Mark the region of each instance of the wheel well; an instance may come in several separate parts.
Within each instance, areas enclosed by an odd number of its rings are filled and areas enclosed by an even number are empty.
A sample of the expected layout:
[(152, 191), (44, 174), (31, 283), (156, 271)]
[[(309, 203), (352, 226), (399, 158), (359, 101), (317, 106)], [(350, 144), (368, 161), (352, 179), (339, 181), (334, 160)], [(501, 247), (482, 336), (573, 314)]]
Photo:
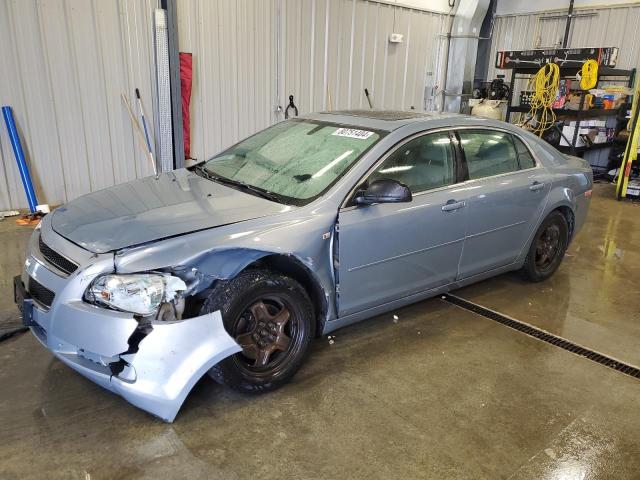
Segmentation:
[(573, 212), (570, 207), (564, 206), (560, 206), (553, 211), (559, 211), (565, 218), (567, 222), (568, 227), (568, 231), (569, 241), (572, 239), (574, 231), (575, 221), (575, 217)]
[(274, 254), (263, 257), (248, 265), (243, 271), (252, 268), (258, 268), (271, 270), (287, 276), (299, 282), (306, 291), (311, 299), (315, 314), (316, 320), (316, 336), (321, 336), (327, 312), (327, 302), (324, 291), (315, 279), (310, 271), (296, 259), (285, 255)]

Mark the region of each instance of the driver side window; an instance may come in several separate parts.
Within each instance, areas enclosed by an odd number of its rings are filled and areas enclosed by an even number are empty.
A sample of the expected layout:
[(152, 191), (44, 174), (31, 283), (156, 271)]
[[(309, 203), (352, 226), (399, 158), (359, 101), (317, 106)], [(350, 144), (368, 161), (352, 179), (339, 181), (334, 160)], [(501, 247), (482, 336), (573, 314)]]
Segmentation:
[(368, 180), (370, 184), (377, 180), (386, 179), (392, 179), (408, 186), (410, 190), (414, 194), (452, 184), (455, 182), (454, 165), (454, 154), (450, 138), (447, 132), (441, 132), (420, 136), (408, 142), (400, 147), (388, 157), (370, 176)]

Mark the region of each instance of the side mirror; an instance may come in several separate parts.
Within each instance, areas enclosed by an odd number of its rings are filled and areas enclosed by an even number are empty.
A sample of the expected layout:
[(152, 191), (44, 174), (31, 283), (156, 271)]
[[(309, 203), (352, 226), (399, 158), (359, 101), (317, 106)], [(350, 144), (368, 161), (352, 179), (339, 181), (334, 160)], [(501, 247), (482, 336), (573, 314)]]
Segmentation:
[(412, 196), (410, 189), (405, 185), (395, 180), (389, 179), (382, 179), (372, 182), (366, 190), (358, 192), (355, 198), (355, 203), (359, 205), (368, 205), (376, 203), (394, 203), (411, 202)]

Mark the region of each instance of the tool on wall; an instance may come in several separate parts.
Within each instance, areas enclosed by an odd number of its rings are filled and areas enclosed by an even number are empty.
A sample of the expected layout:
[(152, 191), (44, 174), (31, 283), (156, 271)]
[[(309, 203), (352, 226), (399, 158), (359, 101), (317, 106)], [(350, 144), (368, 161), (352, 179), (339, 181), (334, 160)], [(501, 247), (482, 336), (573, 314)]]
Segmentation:
[(150, 155), (153, 157), (153, 153), (150, 140), (149, 135), (147, 124), (144, 113), (144, 109), (142, 103), (140, 93), (138, 88), (136, 88), (135, 91), (137, 102), (138, 107), (142, 123), (144, 131), (147, 147)]
[(296, 105), (294, 103), (294, 97), (293, 95), (289, 95), (289, 103), (285, 110), (284, 114), (284, 118), (287, 119), (289, 118), (289, 109), (291, 108), (293, 111), (295, 116), (297, 117), (298, 115), (298, 109)]
[(371, 100), (368, 89), (366, 87), (364, 90), (365, 95), (369, 105), (370, 109), (373, 109), (372, 101)]
[(541, 66), (548, 63), (556, 63), (563, 67), (567, 64), (580, 64), (585, 62), (590, 59), (596, 60), (600, 67), (611, 67), (615, 69), (619, 52), (619, 47), (591, 47), (589, 48), (577, 48), (567, 49), (563, 48), (547, 49), (539, 49), (515, 51), (511, 50), (507, 51), (500, 51), (496, 52), (495, 67), (499, 69), (511, 69), (533, 65)]
[(153, 170), (154, 174), (158, 178), (158, 173), (155, 161), (153, 155), (151, 151), (148, 147), (143, 134), (139, 123), (137, 119), (134, 114), (129, 101), (125, 94), (122, 92), (121, 97), (126, 107), (128, 112), (135, 132), (138, 139), (148, 158)]

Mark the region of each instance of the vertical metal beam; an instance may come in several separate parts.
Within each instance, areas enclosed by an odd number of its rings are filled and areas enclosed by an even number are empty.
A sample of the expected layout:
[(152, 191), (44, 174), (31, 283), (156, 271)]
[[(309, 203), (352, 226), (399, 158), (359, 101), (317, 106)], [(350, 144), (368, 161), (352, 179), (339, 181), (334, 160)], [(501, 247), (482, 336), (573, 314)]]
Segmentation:
[(495, 14), (497, 6), (497, 0), (490, 0), (487, 12), (480, 28), (479, 36), (478, 49), (476, 59), (476, 63), (474, 79), (474, 89), (476, 86), (476, 81), (488, 81), (487, 75), (491, 61), (491, 39), (493, 28)]
[(567, 17), (565, 28), (564, 38), (562, 47), (567, 48), (569, 37), (570, 30), (573, 16), (574, 0), (570, 0), (570, 2)]
[(169, 71), (171, 94), (171, 110), (173, 137), (173, 146), (174, 168), (182, 168), (184, 165), (184, 143), (181, 88), (180, 71), (178, 30), (177, 7), (177, 0), (161, 0), (161, 7), (166, 10), (168, 41)]
[(468, 104), (468, 98), (472, 92), (475, 73), (476, 59), (480, 29), (489, 7), (489, 0), (459, 0), (458, 6), (451, 23), (447, 40), (450, 45), (448, 49), (448, 62), (445, 66), (446, 83), (443, 83), (444, 89), (443, 98), (445, 111), (458, 113), (464, 110)]
[(154, 14), (154, 34), (155, 68), (157, 91), (158, 111), (156, 121), (156, 156), (158, 164), (158, 172), (165, 172), (173, 170), (173, 128), (171, 118), (171, 93), (168, 60), (168, 38), (166, 13), (165, 9), (155, 9)]

